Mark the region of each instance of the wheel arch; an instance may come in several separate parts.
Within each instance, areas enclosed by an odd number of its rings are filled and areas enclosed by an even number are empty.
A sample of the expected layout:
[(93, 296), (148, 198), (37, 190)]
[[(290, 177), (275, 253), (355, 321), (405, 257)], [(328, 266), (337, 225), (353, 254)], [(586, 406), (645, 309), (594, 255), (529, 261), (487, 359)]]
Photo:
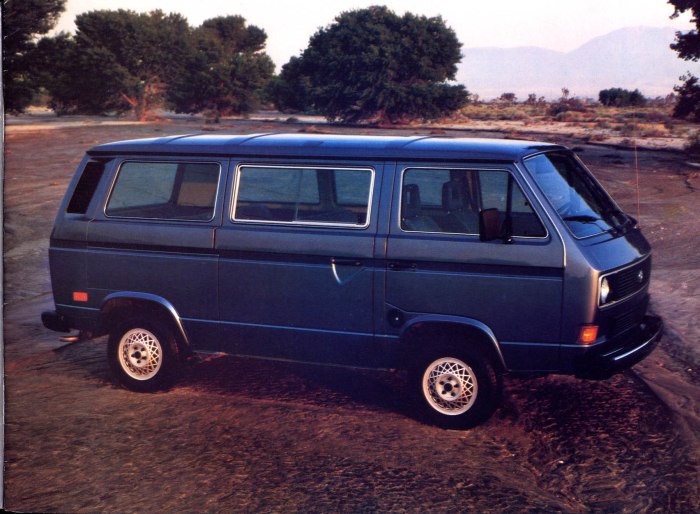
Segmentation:
[(422, 349), (427, 347), (431, 338), (447, 339), (466, 345), (474, 345), (491, 357), (494, 365), (504, 372), (508, 369), (504, 358), (497, 340), (492, 330), (482, 322), (469, 318), (444, 315), (423, 315), (412, 319), (405, 326), (400, 336), (401, 346), (401, 359), (404, 366), (409, 365), (411, 356), (417, 355)]
[(169, 322), (177, 335), (178, 342), (187, 353), (191, 352), (190, 342), (179, 315), (172, 303), (162, 297), (148, 293), (134, 292), (116, 292), (105, 297), (100, 307), (99, 328), (99, 333), (108, 333), (123, 320), (132, 315), (149, 315), (159, 317)]

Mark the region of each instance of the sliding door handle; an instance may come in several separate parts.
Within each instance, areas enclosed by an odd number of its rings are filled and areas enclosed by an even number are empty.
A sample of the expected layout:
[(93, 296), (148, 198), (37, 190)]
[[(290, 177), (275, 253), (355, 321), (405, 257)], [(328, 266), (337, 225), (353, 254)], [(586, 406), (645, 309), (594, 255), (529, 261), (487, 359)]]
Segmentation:
[(332, 258), (330, 262), (334, 265), (347, 266), (353, 266), (358, 267), (362, 265), (362, 261), (358, 260), (359, 259), (339, 258)]
[(390, 262), (388, 265), (389, 270), (394, 271), (414, 271), (418, 268), (416, 263), (400, 262)]

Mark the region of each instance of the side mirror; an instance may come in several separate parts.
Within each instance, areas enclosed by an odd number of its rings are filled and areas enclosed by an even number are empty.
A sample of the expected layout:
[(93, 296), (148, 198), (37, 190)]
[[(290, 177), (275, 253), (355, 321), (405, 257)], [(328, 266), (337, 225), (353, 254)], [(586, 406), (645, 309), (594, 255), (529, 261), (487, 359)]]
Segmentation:
[(501, 232), (500, 215), (498, 209), (494, 208), (490, 208), (479, 211), (479, 233), (481, 241), (489, 241), (501, 238)]

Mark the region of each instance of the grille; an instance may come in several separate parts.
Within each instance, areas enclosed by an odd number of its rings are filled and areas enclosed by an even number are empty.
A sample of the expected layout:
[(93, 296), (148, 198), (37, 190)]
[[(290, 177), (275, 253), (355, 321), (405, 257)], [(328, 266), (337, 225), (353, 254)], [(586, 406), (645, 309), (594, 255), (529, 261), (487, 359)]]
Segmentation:
[(617, 272), (606, 275), (611, 288), (611, 294), (608, 303), (623, 299), (637, 292), (647, 286), (650, 278), (651, 264), (651, 258), (648, 258), (637, 264)]
[(610, 335), (618, 335), (638, 325), (642, 321), (644, 314), (644, 310), (638, 309), (620, 316), (619, 316), (613, 320), (610, 330)]

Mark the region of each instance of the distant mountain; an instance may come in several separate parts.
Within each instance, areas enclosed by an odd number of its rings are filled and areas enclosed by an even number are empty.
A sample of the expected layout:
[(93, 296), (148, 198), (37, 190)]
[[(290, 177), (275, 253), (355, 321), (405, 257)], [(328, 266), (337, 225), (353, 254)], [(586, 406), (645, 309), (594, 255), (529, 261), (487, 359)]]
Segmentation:
[(567, 87), (574, 96), (597, 98), (600, 89), (620, 87), (632, 90), (638, 89), (647, 97), (665, 96), (672, 92), (673, 86), (679, 82), (678, 77), (689, 70), (698, 73), (698, 63), (681, 61), (669, 46), (675, 39), (675, 29), (667, 28), (636, 27), (621, 29), (593, 39), (576, 50), (566, 53), (535, 47), (505, 48), (473, 48), (463, 49), (463, 58), (457, 73), (458, 82), (465, 84), (468, 90), (484, 99), (496, 98), (504, 92), (514, 92), (521, 101), (530, 93), (555, 99), (560, 96), (562, 87)]

